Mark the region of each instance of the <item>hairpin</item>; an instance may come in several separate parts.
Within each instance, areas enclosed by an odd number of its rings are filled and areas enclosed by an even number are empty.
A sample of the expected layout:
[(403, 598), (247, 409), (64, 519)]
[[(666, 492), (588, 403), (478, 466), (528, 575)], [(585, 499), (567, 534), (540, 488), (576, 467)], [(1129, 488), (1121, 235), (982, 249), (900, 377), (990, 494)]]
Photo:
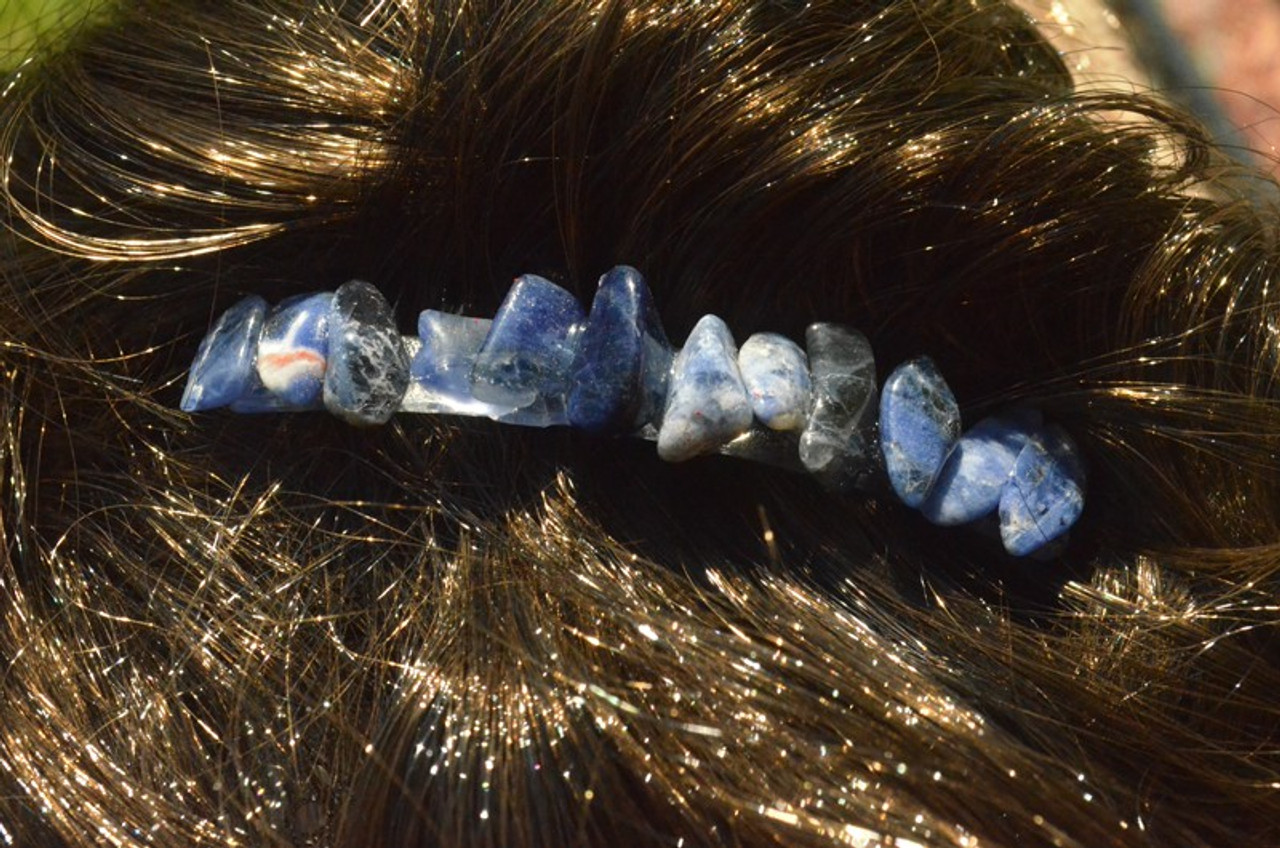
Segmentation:
[(756, 333), (738, 349), (729, 328), (714, 314), (701, 318), (679, 351), (669, 343), (642, 275), (623, 265), (603, 275), (587, 315), (571, 293), (534, 274), (518, 277), (492, 320), (427, 310), (420, 313), (417, 337), (399, 335), (391, 307), (374, 285), (354, 279), (332, 292), (293, 297), (272, 308), (259, 296), (245, 297), (222, 314), (199, 346), (180, 405), (188, 413), (227, 406), (241, 414), (324, 409), (356, 425), (382, 424), (397, 412), (482, 416), (506, 423), (540, 427), (564, 425), (598, 434), (631, 434), (656, 441), (659, 456), (673, 463), (716, 451), (809, 473), (832, 490), (876, 492), (885, 488), (936, 525), (957, 525), (997, 521), (1004, 548), (1015, 556), (1027, 555), (1063, 538), (1083, 510), (1085, 474), (1078, 450), (1067, 433), (1034, 410), (1021, 409), (985, 418), (963, 433), (958, 403), (934, 363), (925, 356), (899, 364), (877, 392), (874, 356), (864, 334), (840, 324), (815, 323), (806, 330), (805, 348), (776, 333)]

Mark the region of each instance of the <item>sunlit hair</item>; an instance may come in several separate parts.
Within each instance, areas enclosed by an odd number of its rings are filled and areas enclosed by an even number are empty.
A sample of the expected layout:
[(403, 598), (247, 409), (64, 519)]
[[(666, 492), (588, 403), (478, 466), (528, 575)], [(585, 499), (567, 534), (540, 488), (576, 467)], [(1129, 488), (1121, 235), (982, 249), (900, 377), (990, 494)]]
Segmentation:
[[(1229, 167), (1189, 120), (1151, 98), (1075, 93), (1063, 63), (1021, 14), (989, 0), (730, 2), (134, 0), (9, 79), (0, 108), (0, 179), (6, 224), (0, 253), (0, 615), (0, 841), (21, 845), (871, 845), (1227, 846), (1280, 842), (1278, 587), (1277, 220), (1253, 177)], [(363, 277), (390, 296), (406, 333), (423, 307), (490, 314), (516, 273), (542, 273), (586, 298), (601, 270), (622, 261), (644, 267), (675, 341), (706, 311), (724, 316), (740, 337), (764, 328), (799, 338), (810, 321), (843, 321), (867, 333), (885, 370), (919, 353), (940, 362), (970, 421), (1006, 403), (1032, 402), (1070, 430), (1090, 463), (1090, 504), (1065, 554), (1048, 561), (1011, 560), (990, 539), (933, 528), (895, 502), (831, 496), (800, 476), (717, 457), (665, 466), (647, 445), (443, 418), (402, 417), (382, 429), (354, 430), (323, 415), (190, 417), (175, 411), (186, 365), (212, 317), (250, 291), (273, 300)]]

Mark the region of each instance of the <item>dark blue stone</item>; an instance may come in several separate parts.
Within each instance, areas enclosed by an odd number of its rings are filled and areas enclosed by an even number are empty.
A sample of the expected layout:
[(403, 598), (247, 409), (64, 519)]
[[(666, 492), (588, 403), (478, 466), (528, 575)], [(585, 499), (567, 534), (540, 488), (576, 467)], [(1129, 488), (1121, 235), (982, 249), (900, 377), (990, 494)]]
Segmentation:
[(922, 514), (933, 523), (941, 525), (955, 525), (967, 523), (993, 513), (998, 506), (1003, 488), (1013, 473), (1015, 464), (1031, 433), (1042, 425), (1042, 416), (1037, 412), (1028, 410), (985, 418), (961, 436), (946, 459), (929, 495), (921, 507)]
[(878, 397), (874, 356), (869, 342), (863, 334), (846, 326), (832, 323), (816, 323), (807, 328), (806, 339), (812, 387), (812, 408), (800, 439), (799, 457), (805, 468), (827, 488), (837, 491), (872, 488), (882, 464), (878, 445), (874, 438)]
[(264, 298), (254, 295), (239, 301), (222, 314), (199, 345), (180, 404), (182, 411), (193, 412), (226, 406), (237, 400), (251, 388), (255, 380), (254, 359), (257, 344), (267, 310)]
[(564, 422), (564, 407), (577, 340), (585, 316), (573, 295), (543, 278), (525, 274), (516, 280), (494, 318), (489, 333), (477, 355), (471, 378), (472, 394), (479, 400), (502, 407), (528, 411), (534, 420), (512, 423), (548, 424)]
[(1057, 425), (1048, 425), (1031, 435), (1017, 457), (1011, 477), (1002, 489), (998, 508), (1001, 538), (1007, 551), (1016, 557), (1030, 554), (1064, 535), (1080, 516), (1084, 506), (1085, 472), (1079, 452), (1068, 434)]
[(618, 266), (604, 275), (600, 280), (585, 327), (581, 333), (571, 371), (572, 382), (567, 405), (568, 420), (571, 425), (595, 433), (629, 431), (650, 420), (661, 410), (673, 353), (661, 324), (648, 287), (639, 271), (627, 266)]
[(284, 402), (285, 408), (304, 409), (319, 408), (322, 404), (322, 394), (328, 354), (328, 321), (333, 297), (332, 293), (318, 293), (290, 298), (279, 305), (267, 316), (259, 339), (256, 362), (257, 375), (261, 387)]
[(754, 421), (751, 406), (737, 363), (736, 348), (732, 335), (723, 321), (714, 315), (706, 315), (698, 322), (675, 360), (666, 405), (657, 440), (658, 456), (667, 461), (681, 461), (714, 450), (747, 432)]
[(396, 411), (409, 383), (409, 357), (395, 325), (393, 312), (383, 295), (370, 283), (354, 280), (340, 286), (333, 296), (329, 318), (329, 359), (323, 389), (324, 404), (329, 411), (353, 424), (380, 424), (388, 420)]
[(925, 501), (944, 462), (960, 434), (960, 414), (957, 401), (931, 359), (923, 357), (901, 364), (885, 382), (881, 395), (880, 412), (881, 445), (891, 486), (900, 499), (910, 507), (919, 507)]

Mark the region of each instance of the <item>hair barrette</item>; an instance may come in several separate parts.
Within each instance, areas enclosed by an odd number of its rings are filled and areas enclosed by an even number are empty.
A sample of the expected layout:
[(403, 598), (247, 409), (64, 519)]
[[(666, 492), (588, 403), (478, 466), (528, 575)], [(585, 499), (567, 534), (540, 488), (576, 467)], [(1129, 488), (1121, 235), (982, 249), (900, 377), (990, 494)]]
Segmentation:
[(713, 314), (700, 318), (681, 349), (672, 348), (662, 327), (648, 287), (638, 270), (622, 265), (602, 276), (588, 314), (570, 292), (534, 274), (518, 277), (492, 320), (426, 310), (419, 315), (417, 337), (399, 335), (390, 305), (374, 285), (354, 279), (332, 292), (292, 297), (273, 308), (255, 294), (236, 303), (220, 317), (200, 344), (180, 405), (188, 413), (226, 406), (241, 414), (324, 409), (356, 425), (381, 424), (398, 412), (481, 416), (505, 423), (539, 427), (563, 425), (598, 434), (629, 434), (656, 441), (659, 457), (675, 463), (715, 451), (809, 473), (831, 490), (875, 492), (887, 485), (897, 498), (940, 526), (998, 521), (1001, 542), (1012, 556), (1031, 554), (1064, 537), (1084, 509), (1085, 474), (1078, 450), (1067, 433), (1034, 410), (1021, 409), (985, 418), (963, 433), (958, 402), (933, 362), (924, 356), (898, 365), (878, 392), (874, 358), (866, 336), (844, 325), (817, 322), (806, 330), (805, 348), (778, 333), (756, 333), (738, 349), (727, 325)]

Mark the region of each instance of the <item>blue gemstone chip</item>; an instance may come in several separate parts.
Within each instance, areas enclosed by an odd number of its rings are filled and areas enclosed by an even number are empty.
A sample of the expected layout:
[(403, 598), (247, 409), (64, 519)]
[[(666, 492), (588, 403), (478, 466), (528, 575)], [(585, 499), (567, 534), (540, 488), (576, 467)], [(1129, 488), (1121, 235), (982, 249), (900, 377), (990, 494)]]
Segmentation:
[(392, 309), (378, 289), (365, 281), (353, 280), (339, 287), (333, 296), (328, 321), (329, 359), (323, 387), (323, 399), (326, 409), (350, 423), (365, 425), (385, 423), (396, 412), (410, 381), (408, 353), (396, 328)]
[(880, 405), (881, 446), (890, 483), (897, 496), (908, 506), (919, 508), (928, 496), (948, 454), (959, 437), (961, 424), (959, 408), (954, 396), (933, 362), (926, 356), (902, 364), (892, 373), (883, 386)]
[(793, 341), (777, 333), (762, 332), (751, 335), (739, 350), (738, 361), (755, 417), (768, 428), (781, 431), (798, 430), (805, 425), (809, 411), (811, 388), (809, 365), (805, 352)]
[(328, 355), (328, 323), (333, 297), (332, 293), (317, 293), (288, 299), (271, 311), (265, 320), (259, 340), (256, 367), (261, 387), (284, 402), (284, 406), (299, 409), (320, 408)]
[(998, 509), (1001, 539), (1007, 551), (1016, 557), (1030, 554), (1064, 535), (1080, 516), (1084, 506), (1085, 472), (1078, 450), (1065, 430), (1052, 424), (1032, 433), (1018, 455), (1010, 478), (1002, 489)]
[(932, 490), (921, 507), (922, 514), (933, 523), (946, 526), (962, 524), (979, 519), (995, 511), (1000, 501), (1002, 491), (1012, 475), (1019, 455), (1032, 435), (1042, 424), (1042, 416), (1037, 412), (1028, 410), (983, 419), (961, 436), (952, 449), (939, 473)]
[(305, 411), (316, 407), (295, 406), (283, 398), (273, 393), (266, 388), (258, 376), (254, 373), (249, 386), (241, 396), (231, 403), (229, 409), (238, 414), (257, 414)]
[(471, 390), (471, 375), (477, 355), (491, 328), (492, 320), (463, 316), (431, 310), (425, 310), (419, 314), (418, 335), (423, 345), (412, 359), (411, 372), (413, 380), (433, 392), (459, 402), (466, 402), (474, 400)]
[(664, 414), (657, 438), (657, 450), (662, 459), (673, 462), (682, 461), (713, 450), (748, 431), (753, 421), (751, 405), (738, 367), (734, 340), (724, 321), (713, 315), (705, 315), (695, 326), (675, 361)]
[(488, 334), (477, 355), (471, 376), (471, 391), (475, 398), (494, 405), (518, 410), (517, 417), (511, 422), (542, 426), (565, 423), (564, 406), (576, 347), (585, 315), (571, 293), (537, 275), (524, 275), (517, 279), (498, 310)]
[(253, 294), (241, 300), (224, 312), (201, 342), (191, 367), (180, 405), (182, 411), (193, 412), (227, 406), (251, 390), (255, 380), (254, 359), (259, 337), (267, 310), (266, 300)]
[(492, 320), (465, 316), (424, 309), (418, 319), (418, 336), (421, 343), (411, 360), (411, 385), (404, 398), (402, 410), (410, 412), (482, 416), (497, 419), (514, 412), (511, 406), (497, 406), (476, 399), (472, 393), (471, 377), (477, 355), (491, 328)]
[(640, 273), (629, 266), (619, 266), (606, 273), (600, 280), (585, 327), (581, 333), (571, 371), (572, 381), (567, 404), (567, 420), (572, 426), (596, 433), (631, 431), (661, 414), (673, 352), (661, 324), (648, 287)]

